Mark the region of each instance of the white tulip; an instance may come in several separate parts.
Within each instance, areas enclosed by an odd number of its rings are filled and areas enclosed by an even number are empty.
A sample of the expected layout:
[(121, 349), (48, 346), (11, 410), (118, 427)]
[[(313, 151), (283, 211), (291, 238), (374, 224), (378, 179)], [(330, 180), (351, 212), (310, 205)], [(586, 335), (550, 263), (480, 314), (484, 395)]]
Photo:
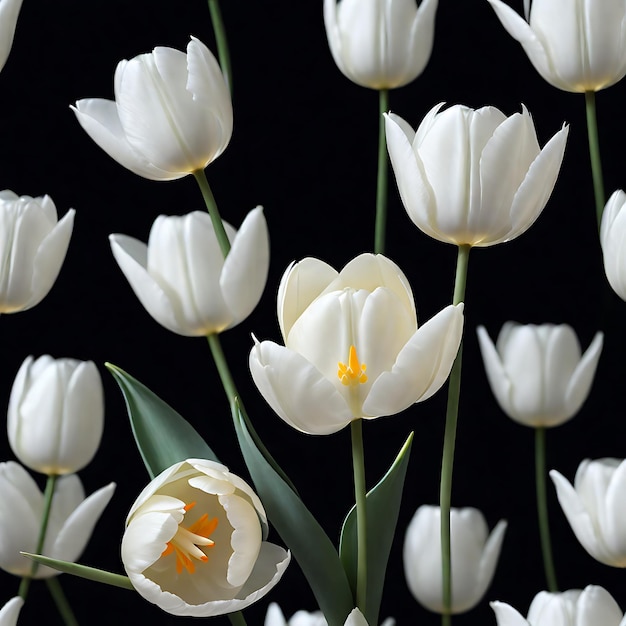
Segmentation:
[(329, 46), (335, 62), (342, 73), (348, 78), (359, 85), (375, 89), (387, 89), (399, 87), (410, 83), (422, 73), (429, 59), (432, 50), (437, 0), (422, 0), (418, 9), (417, 0), (338, 0), (324, 0), (324, 19)]
[(48, 474), (62, 474), (73, 473), (81, 469), (91, 461), (99, 446), (103, 430), (104, 414), (104, 395), (100, 374), (93, 362), (64, 358), (58, 360), (46, 355), (35, 360), (31, 355), (24, 361), (17, 374), (10, 395), (7, 426), (9, 442), (14, 453), (23, 464), (36, 471)]
[(386, 135), (389, 154), (403, 204), (412, 221), (427, 235), (446, 243), (484, 247), (514, 239), (528, 229), (541, 213), (554, 187), (563, 157), (568, 130), (566, 125), (540, 150), (532, 119), (526, 108), (508, 117), (492, 106), (475, 110), (457, 104), (441, 112), (441, 103), (428, 113), (416, 131), (398, 115), (386, 114)]
[(110, 235), (113, 255), (141, 303), (156, 321), (172, 332), (187, 336), (199, 336), (221, 332), (238, 324), (250, 314), (259, 301), (265, 286), (269, 265), (269, 235), (261, 207), (257, 207), (247, 215), (238, 232), (228, 224), (224, 225), (232, 247), (224, 260), (209, 214), (205, 212), (196, 211), (181, 217), (159, 216), (153, 225), (147, 245), (133, 238), (122, 235)]
[(492, 390), (502, 410), (512, 419), (519, 423), (534, 427), (551, 427), (560, 425), (574, 416), (580, 409), (590, 392), (603, 344), (603, 334), (598, 332), (587, 350), (582, 355), (579, 342), (572, 328), (566, 324), (521, 325), (508, 321), (502, 328), (495, 346), (483, 326), (477, 328), (479, 342), (488, 379)]
[(115, 101), (100, 99), (80, 99), (73, 109), (81, 126), (104, 151), (126, 168), (139, 175), (152, 180), (174, 180), (204, 168), (221, 154), (229, 143), (232, 134), (233, 116), (229, 90), (216, 59), (203, 43), (192, 37), (186, 53), (167, 47), (156, 47), (153, 52), (119, 62), (115, 74)]
[(497, 626), (626, 626), (626, 620), (616, 602), (606, 590), (599, 586), (589, 585), (583, 590), (570, 590), (563, 592), (552, 592), (543, 591), (536, 595), (532, 602), (526, 620), (521, 614), (508, 604), (501, 602), (492, 602), (491, 606), (496, 614)]
[(461, 340), (463, 321), (463, 305), (448, 306), (418, 329), (414, 300), (408, 281), (398, 266), (382, 255), (363, 254), (351, 260), (340, 273), (320, 260), (308, 258), (289, 267), (282, 278), (278, 295), (278, 317), (285, 345), (281, 346), (271, 341), (255, 342), (249, 361), (252, 377), (263, 396), (281, 418), (299, 431), (316, 434), (332, 434), (358, 418), (372, 419), (384, 415), (393, 415), (434, 394), (447, 379)]
[(17, 596), (9, 600), (0, 610), (0, 626), (16, 626), (19, 615), (24, 602), (22, 598)]
[[(268, 606), (268, 608), (263, 626), (327, 626), (327, 622), (321, 611), (309, 612), (302, 610), (297, 611), (289, 620), (286, 620), (278, 604), (274, 602)], [(344, 626), (368, 626), (367, 621), (359, 609), (355, 608), (351, 612), (346, 619)], [(395, 620), (388, 618), (383, 622), (381, 626), (395, 626)]]
[(623, 208), (626, 204), (626, 192), (617, 189), (611, 196), (605, 206), (602, 217), (600, 235), (605, 271), (609, 284), (622, 300), (626, 300), (626, 212)]
[[(19, 197), (10, 190), (0, 191), (0, 313), (11, 313), (25, 310), (34, 307), (48, 294), (58, 275), (67, 251), (73, 228), (74, 210), (70, 209), (59, 222), (54, 203), (49, 196), (34, 198), (27, 196)], [(1, 15), (2, 0), (0, 0), (0, 19)]]
[(534, 67), (547, 82), (560, 89), (571, 92), (597, 91), (615, 84), (626, 74), (626, 4), (621, 0), (531, 0), (526, 0), (526, 20), (500, 0), (488, 0), (508, 33), (521, 44)]
[[(506, 521), (501, 520), (489, 535), (486, 522), (481, 512), (474, 508), (450, 509), (451, 542), (451, 575), (452, 597), (451, 612), (455, 614), (470, 610), (481, 600), (493, 578), (507, 525)], [(423, 505), (418, 508), (407, 528), (404, 544), (403, 557), (405, 575), (410, 591), (419, 603), (433, 612), (442, 613), (444, 609), (442, 593), (441, 538), (441, 516), (439, 507)]]
[(169, 613), (182, 616), (208, 617), (239, 611), (264, 596), (280, 579), (290, 560), (290, 554), (282, 548), (263, 540), (267, 531), (266, 514), (258, 497), (245, 482), (217, 462), (190, 458), (167, 469), (151, 481), (138, 497), (128, 515), (121, 550), (124, 567), (135, 589), (147, 600)]
[[(0, 568), (17, 576), (30, 576), (33, 561), (22, 556), (20, 551), (32, 553), (36, 551), (44, 504), (44, 497), (32, 477), (16, 462), (0, 463), (0, 503), (10, 503), (10, 506), (0, 506)], [(79, 477), (73, 474), (57, 478), (42, 554), (51, 558), (75, 562), (82, 553), (99, 518), (113, 495), (115, 484), (111, 483), (86, 498)], [(58, 575), (60, 571), (40, 565), (34, 578), (46, 578)]]
[(12, 47), (17, 21), (23, 0), (0, 0), (0, 70), (2, 70), (7, 60)]
[(578, 541), (593, 558), (607, 565), (622, 568), (626, 567), (626, 527), (624, 523), (626, 484), (626, 461), (610, 458), (604, 458), (595, 461), (585, 460), (578, 467), (573, 486), (557, 471), (553, 470), (549, 473), (555, 485), (559, 502)]

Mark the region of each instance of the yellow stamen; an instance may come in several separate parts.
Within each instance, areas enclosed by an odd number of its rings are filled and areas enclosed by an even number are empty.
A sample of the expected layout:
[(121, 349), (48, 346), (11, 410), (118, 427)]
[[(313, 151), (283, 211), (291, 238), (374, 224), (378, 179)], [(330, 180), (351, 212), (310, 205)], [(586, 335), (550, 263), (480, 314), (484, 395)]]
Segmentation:
[(348, 366), (342, 362), (338, 362), (338, 376), (342, 384), (348, 386), (359, 384), (364, 384), (368, 379), (367, 375), (364, 373), (367, 367), (366, 364), (360, 364), (357, 355), (355, 346), (351, 344), (349, 352)]
[[(161, 553), (162, 558), (174, 552), (176, 556), (176, 570), (179, 575), (185, 569), (192, 575), (195, 571), (194, 559), (204, 562), (208, 561), (208, 557), (199, 545), (208, 550), (214, 546), (214, 542), (209, 537), (215, 530), (218, 524), (218, 518), (209, 519), (206, 513), (186, 529), (180, 524), (174, 537), (168, 542), (166, 549)], [(183, 507), (186, 513), (197, 504), (193, 502)]]

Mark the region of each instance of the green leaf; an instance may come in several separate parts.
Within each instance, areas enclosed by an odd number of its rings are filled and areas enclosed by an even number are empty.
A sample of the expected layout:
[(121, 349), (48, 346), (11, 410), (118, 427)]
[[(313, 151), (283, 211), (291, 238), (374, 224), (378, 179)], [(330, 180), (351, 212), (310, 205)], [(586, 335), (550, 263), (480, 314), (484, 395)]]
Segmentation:
[(153, 478), (167, 468), (189, 458), (200, 458), (219, 462), (218, 458), (199, 434), (182, 416), (144, 385), (124, 371), (107, 362), (105, 365), (120, 387), (124, 396), (135, 440), (149, 475)]
[[(403, 488), (408, 464), (413, 435), (411, 432), (391, 467), (375, 487), (367, 493), (367, 592), (365, 616), (369, 624), (378, 624), (380, 606), (384, 584), (387, 564), (395, 533), (402, 497)], [(354, 594), (356, 589), (357, 573), (357, 522), (356, 507), (352, 507), (346, 518), (342, 530), (340, 544), (340, 556)]]
[(94, 581), (134, 591), (134, 588), (130, 580), (127, 576), (113, 573), (95, 568), (82, 565), (75, 563), (51, 558), (26, 552), (19, 553), (41, 564), (55, 569), (59, 571)]
[(354, 607), (354, 600), (347, 578), (336, 550), (329, 538), (299, 497), (280, 476), (259, 451), (249, 431), (247, 421), (236, 403), (233, 407), (233, 417), (241, 449), (248, 469), (271, 522), (294, 555), (306, 577), (329, 626), (343, 626), (348, 615)]

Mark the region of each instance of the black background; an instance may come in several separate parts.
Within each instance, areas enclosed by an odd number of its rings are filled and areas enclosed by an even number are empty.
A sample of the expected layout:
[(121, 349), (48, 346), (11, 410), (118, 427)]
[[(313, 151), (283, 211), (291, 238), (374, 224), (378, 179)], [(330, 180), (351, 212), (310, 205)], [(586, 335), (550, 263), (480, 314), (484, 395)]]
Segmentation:
[[(72, 206), (77, 212), (72, 240), (63, 269), (50, 294), (35, 309), (1, 318), (0, 402), (6, 406), (15, 373), (26, 356), (45, 354), (95, 360), (102, 374), (106, 395), (106, 425), (101, 450), (81, 475), (88, 493), (113, 480), (119, 486), (80, 561), (120, 572), (119, 546), (127, 510), (148, 479), (131, 436), (122, 397), (102, 363), (115, 363), (148, 385), (197, 427), (230, 470), (248, 477), (236, 444), (227, 405), (205, 340), (179, 337), (160, 327), (141, 307), (111, 256), (107, 236), (116, 231), (145, 240), (158, 214), (181, 214), (204, 207), (192, 177), (169, 183), (148, 181), (128, 172), (99, 149), (80, 128), (68, 105), (83, 97), (111, 97), (115, 63), (163, 45), (184, 49), (191, 33), (215, 49), (208, 8), (203, 0), (24, 1), (12, 53), (0, 77), (0, 187), (31, 195), (51, 194), (61, 215)], [(441, 101), (478, 107), (489, 103), (512, 115), (524, 103), (533, 115), (541, 146), (567, 121), (571, 126), (563, 168), (551, 200), (536, 224), (516, 241), (471, 253), (466, 304), (466, 343), (453, 496), (454, 506), (475, 506), (484, 512), (491, 529), (501, 517), (510, 520), (500, 563), (486, 600), (504, 600), (525, 613), (531, 598), (545, 586), (539, 550), (534, 499), (533, 431), (510, 421), (498, 408), (485, 379), (474, 329), (483, 323), (494, 338), (505, 321), (571, 323), (585, 349), (600, 326), (607, 332), (599, 372), (589, 400), (574, 420), (548, 433), (548, 465), (571, 479), (583, 458), (624, 457), (623, 354), (626, 305), (611, 293), (603, 307), (606, 290), (596, 229), (582, 95), (559, 91), (541, 80), (519, 45), (504, 31), (486, 0), (440, 0), (433, 53), (425, 72), (414, 83), (391, 93), (390, 107), (415, 127), (432, 106)], [(300, 489), (303, 498), (334, 540), (352, 499), (349, 429), (325, 438), (298, 434), (276, 417), (255, 389), (246, 367), (251, 335), (281, 341), (275, 315), (275, 295), (280, 276), (291, 260), (314, 255), (339, 268), (356, 255), (372, 249), (378, 114), (378, 94), (350, 83), (335, 67), (327, 47), (320, 1), (231, 2), (222, 7), (230, 42), (234, 75), (234, 135), (226, 152), (206, 170), (223, 217), (237, 227), (251, 208), (262, 203), (270, 229), (272, 250), (270, 276), (260, 305), (250, 318), (221, 339), (252, 419), (266, 444)], [(439, 617), (421, 608), (409, 594), (402, 571), (401, 546), (406, 525), (418, 505), (437, 502), (445, 401), (445, 391), (399, 415), (365, 424), (368, 485), (379, 479), (412, 429), (415, 437), (396, 542), (391, 558), (381, 616), (394, 615), (400, 623), (439, 624)], [(456, 249), (422, 235), (403, 211), (391, 173), (387, 253), (409, 276), (422, 323), (451, 302)], [(61, 580), (81, 624), (141, 623), (168, 624), (176, 620), (131, 593), (64, 576)], [(602, 583), (626, 608), (623, 574), (593, 560), (576, 541), (549, 487), (557, 575), (562, 589)], [(607, 196), (626, 182), (623, 152), (625, 91), (623, 82), (597, 95)], [(315, 610), (315, 601), (294, 562), (280, 584), (246, 614), (249, 624), (262, 624), (267, 603), (278, 600), (287, 616), (299, 609)], [(59, 623), (44, 585), (35, 584), (19, 623)], [(496, 623), (485, 600), (479, 608), (454, 620), (459, 626)], [(0, 573), (0, 603), (17, 593), (18, 579)], [(0, 459), (15, 459), (4, 435), (0, 436)]]

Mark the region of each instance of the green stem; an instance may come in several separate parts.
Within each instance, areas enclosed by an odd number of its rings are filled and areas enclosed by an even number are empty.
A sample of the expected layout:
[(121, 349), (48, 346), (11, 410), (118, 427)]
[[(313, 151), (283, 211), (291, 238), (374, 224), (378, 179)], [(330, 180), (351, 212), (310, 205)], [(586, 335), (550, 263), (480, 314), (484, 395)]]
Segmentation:
[(46, 578), (46, 585), (66, 626), (78, 626), (78, 622), (69, 604), (57, 577)]
[(211, 17), (217, 46), (220, 65), (231, 94), (231, 99), (233, 90), (232, 73), (228, 42), (219, 4), (218, 0), (208, 0), (208, 5)]
[(246, 621), (241, 611), (233, 613), (229, 613), (228, 616), (230, 621), (233, 626), (246, 626)]
[[(462, 357), (462, 344), (461, 344), (449, 377), (447, 409), (442, 458), (440, 492), (441, 538), (442, 568), (442, 597), (444, 610), (442, 612), (442, 626), (448, 626), (451, 622), (450, 612), (452, 605), (451, 554), (450, 519), (452, 480), (460, 392)], [(464, 301), (469, 255), (471, 249), (470, 245), (460, 245), (458, 251), (453, 304), (458, 304)]]
[(387, 215), (388, 179), (388, 162), (385, 131), (385, 122), (383, 114), (387, 112), (389, 107), (389, 96), (387, 88), (379, 90), (379, 130), (378, 163), (376, 206), (375, 229), (375, 244), (374, 251), (378, 254), (384, 254), (385, 250), (386, 225)]
[(589, 150), (596, 208), (596, 214), (598, 227), (599, 229), (605, 204), (605, 196), (599, 143), (595, 97), (595, 92), (588, 90), (585, 94), (586, 113), (588, 136)]
[(241, 401), (224, 354), (218, 334), (207, 335), (207, 339), (211, 350), (212, 356), (216, 366), (225, 392), (230, 402), (238, 399), (241, 406)]
[(204, 170), (195, 170), (193, 174), (199, 186), (212, 222), (223, 256), (226, 257), (230, 250), (230, 243), (227, 236), (215, 199), (211, 190)]
[(356, 606), (366, 615), (367, 583), (367, 524), (365, 467), (362, 428), (362, 419), (355, 419), (351, 423), (352, 452), (355, 495), (357, 518), (357, 569)]
[[(48, 475), (44, 493), (44, 502), (39, 533), (35, 550), (37, 554), (41, 554), (43, 550), (45, 539), (57, 477), (56, 475)], [(27, 597), (31, 581), (37, 572), (39, 565), (37, 562), (32, 562), (30, 575), (22, 578), (18, 592), (18, 594), (25, 602)]]
[(535, 428), (535, 467), (536, 489), (538, 519), (544, 568), (549, 592), (557, 592), (558, 588), (552, 551), (549, 524), (547, 500), (546, 477), (546, 446), (545, 441), (546, 435), (544, 427)]

